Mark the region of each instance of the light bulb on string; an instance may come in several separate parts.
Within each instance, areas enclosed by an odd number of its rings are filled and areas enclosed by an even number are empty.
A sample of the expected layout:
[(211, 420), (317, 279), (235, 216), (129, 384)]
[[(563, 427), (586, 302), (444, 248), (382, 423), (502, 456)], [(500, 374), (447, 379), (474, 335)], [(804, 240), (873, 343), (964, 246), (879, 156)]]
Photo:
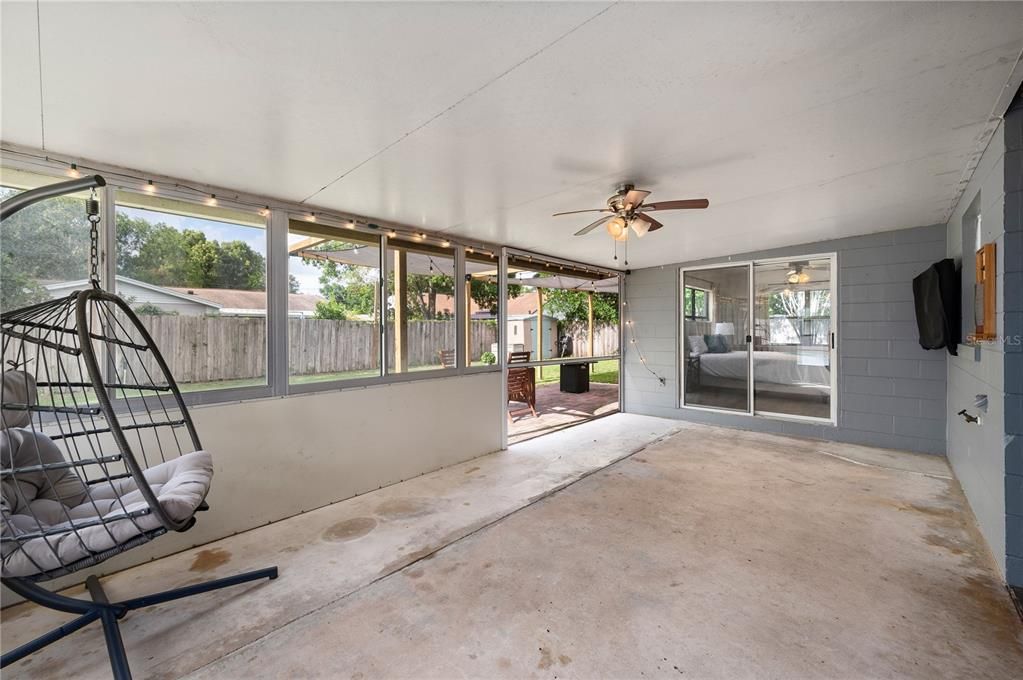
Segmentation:
[(78, 169), (77, 164), (72, 162), (69, 167), (69, 169), (67, 173), (69, 177), (76, 178), (82, 177)]
[(206, 201), (206, 204), (210, 206), (215, 206), (217, 205), (217, 201), (216, 194), (211, 193), (209, 197)]
[(152, 180), (150, 178), (144, 187), (144, 192), (151, 194), (155, 194), (156, 188)]

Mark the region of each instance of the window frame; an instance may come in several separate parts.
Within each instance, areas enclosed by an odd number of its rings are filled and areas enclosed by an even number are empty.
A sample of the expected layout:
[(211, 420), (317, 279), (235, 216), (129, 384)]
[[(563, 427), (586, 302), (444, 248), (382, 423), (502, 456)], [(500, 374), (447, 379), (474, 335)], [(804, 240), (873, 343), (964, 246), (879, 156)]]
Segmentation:
[[(302, 394), (343, 389), (347, 387), (363, 387), (381, 382), (386, 375), (385, 370), (386, 349), (384, 331), (386, 324), (386, 313), (381, 313), (381, 323), (377, 324), (376, 332), (379, 338), (378, 375), (361, 378), (317, 381), (308, 383), (291, 383), (290, 364), (290, 346), (287, 341), (289, 336), (288, 327), (288, 294), (287, 286), (289, 269), (286, 265), (283, 276), (284, 286), (284, 311), (283, 334), (285, 340), (283, 346), (283, 388), (285, 394)], [(359, 239), (367, 241), (376, 239), (378, 251), (378, 272), (377, 289), (382, 301), (386, 304), (384, 282), (385, 245), (386, 237), (376, 232), (349, 227), (344, 223), (329, 218), (325, 219), (317, 218), (316, 224), (338, 232), (339, 240), (347, 233), (357, 233)], [(284, 258), (290, 258), (290, 250), (287, 246), (287, 237), (291, 232), (291, 221), (309, 221), (291, 212), (285, 219), (284, 248)], [(286, 259), (285, 265), (291, 261)]]
[[(252, 386), (218, 388), (196, 391), (181, 391), (182, 397), (187, 407), (271, 397), (275, 395), (274, 374), (272, 356), (275, 346), (272, 329), (276, 315), (271, 296), (271, 251), (272, 247), (270, 215), (259, 215), (265, 223), (264, 232), (266, 243), (266, 258), (265, 291), (267, 304), (266, 325), (265, 363), (266, 369), (265, 384)], [(119, 193), (144, 196), (131, 188), (114, 183), (109, 183), (104, 189), (103, 215), (101, 240), (105, 243), (105, 275), (102, 285), (105, 290), (112, 290), (119, 295), (116, 285), (117, 269), (117, 249), (116, 218)], [(141, 399), (117, 397), (111, 390), (111, 402), (115, 410), (120, 411), (144, 405)], [(231, 210), (258, 215), (258, 211), (249, 207), (242, 208), (230, 202), (218, 200), (218, 205), (223, 204)], [(173, 195), (164, 195), (165, 200), (200, 206), (200, 201), (184, 199)], [(173, 213), (169, 211), (149, 208), (140, 208), (157, 212)], [(171, 375), (177, 380), (172, 368)], [(130, 209), (136, 206), (125, 205)]]
[[(157, 174), (141, 176), (136, 172), (108, 164), (77, 160), (79, 174), (100, 173), (107, 181), (107, 185), (96, 191), (101, 205), (100, 240), (100, 277), (103, 290), (115, 290), (117, 267), (116, 213), (119, 191), (145, 198), (154, 192), (161, 199), (200, 206), (215, 195), (218, 206), (260, 216), (264, 222), (267, 242), (266, 259), (267, 328), (266, 339), (266, 385), (224, 388), (182, 393), (184, 403), (190, 407), (242, 402), (247, 400), (345, 390), (502, 371), (502, 359), (491, 365), (467, 365), (463, 338), (459, 332), (458, 362), (456, 368), (386, 374), (386, 322), (382, 314), (380, 325), (383, 375), (349, 380), (315, 382), (299, 385), (289, 385), (287, 324), (288, 300), (288, 228), (290, 219), (306, 219), (314, 215), (317, 223), (359, 232), (379, 238), (381, 258), (381, 295), (385, 293), (385, 259), (390, 235), (396, 234), (399, 240), (416, 240), (420, 234), (430, 244), (448, 243), (455, 256), (456, 281), (465, 279), (465, 251), (470, 248), (479, 253), (493, 254), (498, 270), (500, 298), (507, 290), (505, 246), (475, 239), (461, 239), (400, 224), (377, 224), (365, 218), (338, 211), (310, 213), (308, 206), (255, 194), (249, 194)], [(15, 172), (33, 174), (59, 183), (72, 174), (68, 169), (73, 159), (42, 154), (29, 148), (4, 144), (3, 168)], [(462, 329), (466, 318), (464, 286), (456, 286), (456, 328)], [(119, 413), (142, 403), (139, 399), (114, 397), (113, 404)], [(504, 321), (504, 302), (499, 305), (498, 346), (506, 345)]]

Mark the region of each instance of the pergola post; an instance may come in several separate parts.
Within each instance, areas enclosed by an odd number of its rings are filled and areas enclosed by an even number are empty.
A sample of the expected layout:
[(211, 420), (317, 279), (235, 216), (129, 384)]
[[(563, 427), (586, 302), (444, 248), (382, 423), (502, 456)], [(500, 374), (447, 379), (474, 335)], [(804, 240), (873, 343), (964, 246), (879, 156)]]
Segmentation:
[(405, 249), (399, 248), (394, 251), (394, 298), (395, 302), (394, 317), (394, 340), (395, 372), (404, 373), (408, 371), (408, 326), (407, 273), (407, 253)]
[(593, 292), (589, 291), (587, 295), (588, 309), (588, 357), (594, 357), (594, 319), (593, 296)]
[[(543, 355), (543, 299), (542, 288), (536, 287), (538, 303), (537, 312), (537, 361), (543, 361)], [(539, 366), (539, 373), (542, 380), (543, 367)]]

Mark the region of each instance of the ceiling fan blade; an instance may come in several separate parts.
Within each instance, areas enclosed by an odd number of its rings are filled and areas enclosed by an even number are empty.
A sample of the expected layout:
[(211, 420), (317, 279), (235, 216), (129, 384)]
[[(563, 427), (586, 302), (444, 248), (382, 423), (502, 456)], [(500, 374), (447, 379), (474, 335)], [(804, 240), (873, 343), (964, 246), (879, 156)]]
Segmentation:
[(553, 216), (558, 216), (576, 214), (590, 212), (611, 212), (611, 210), (607, 208), (603, 208), (601, 209), (592, 209), (572, 211), (554, 213)]
[(631, 206), (632, 209), (637, 208), (649, 194), (649, 191), (639, 190), (634, 189), (627, 192), (627, 193), (623, 199), (623, 203)]
[(612, 215), (606, 215), (593, 222), (585, 227), (574, 234), (574, 236), (580, 236), (585, 235), (600, 226), (607, 221), (612, 218)]
[(701, 199), (693, 199), (669, 201), (664, 201), (645, 205), (642, 209), (645, 211), (684, 209), (703, 209), (708, 207), (709, 203), (708, 199), (703, 198)]
[[(637, 213), (636, 218), (649, 224), (649, 228), (643, 234), (659, 229), (664, 226), (662, 223), (648, 215), (641, 213)], [(637, 229), (637, 236), (642, 236)]]

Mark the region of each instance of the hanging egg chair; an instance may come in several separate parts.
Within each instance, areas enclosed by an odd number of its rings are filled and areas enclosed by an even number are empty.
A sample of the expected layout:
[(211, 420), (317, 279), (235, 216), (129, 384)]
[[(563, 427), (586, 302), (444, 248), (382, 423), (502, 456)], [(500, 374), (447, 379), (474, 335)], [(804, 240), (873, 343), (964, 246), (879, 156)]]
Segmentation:
[[(94, 196), (85, 203), (91, 231), (90, 286), (82, 291), (0, 314), (2, 377), (0, 384), (0, 481), (2, 485), (2, 582), (8, 589), (37, 604), (80, 616), (71, 622), (2, 656), (4, 667), (96, 620), (101, 620), (115, 678), (131, 677), (117, 622), (130, 610), (254, 580), (278, 576), (274, 567), (117, 603), (110, 603), (95, 575), (85, 579), (92, 601), (70, 598), (42, 588), (38, 583), (91, 567), (170, 531), (184, 532), (194, 525), (196, 512), (208, 509), (205, 500), (213, 475), (212, 455), (203, 449), (185, 403), (170, 370), (143, 324), (123, 299), (98, 287), (99, 206)], [(38, 201), (106, 185), (99, 175), (25, 191), (2, 203), (1, 220)]]

